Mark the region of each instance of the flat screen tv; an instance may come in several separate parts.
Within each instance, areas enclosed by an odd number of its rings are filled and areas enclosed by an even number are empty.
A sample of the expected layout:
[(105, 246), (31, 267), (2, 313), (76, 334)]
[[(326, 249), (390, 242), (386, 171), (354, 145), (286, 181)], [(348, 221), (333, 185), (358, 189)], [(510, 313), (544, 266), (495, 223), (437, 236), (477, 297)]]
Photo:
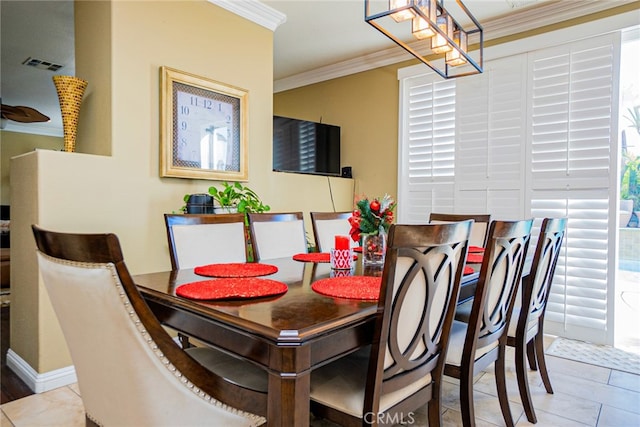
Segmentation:
[(278, 116), (273, 117), (273, 170), (276, 171), (335, 176), (341, 176), (340, 155), (340, 127), (332, 125)]

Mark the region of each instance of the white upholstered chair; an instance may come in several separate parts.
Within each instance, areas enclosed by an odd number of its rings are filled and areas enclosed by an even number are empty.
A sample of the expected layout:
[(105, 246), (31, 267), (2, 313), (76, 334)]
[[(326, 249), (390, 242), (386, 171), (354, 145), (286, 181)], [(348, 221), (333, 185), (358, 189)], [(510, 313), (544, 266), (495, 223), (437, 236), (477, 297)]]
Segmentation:
[(164, 214), (172, 269), (184, 269), (213, 263), (234, 262), (246, 262), (247, 260), (244, 214)]
[(428, 403), (429, 426), (438, 426), (441, 422), (441, 382), (449, 334), (464, 266), (471, 226), (470, 221), (462, 223), (423, 225), (392, 225), (390, 229), (372, 345), (337, 360), (311, 372), (311, 410), (317, 416), (326, 418), (342, 426), (356, 426), (400, 423), (401, 418), (410, 423), (409, 414)]
[(255, 258), (257, 261), (268, 259), (291, 257), (296, 254), (300, 253), (304, 253), (308, 252), (302, 211), (290, 213), (249, 213), (248, 215), (251, 234), (251, 240)]
[[(39, 267), (43, 281), (65, 337), (73, 361), (86, 414), (87, 425), (172, 426), (200, 426), (204, 425), (251, 426), (264, 424), (267, 410), (266, 373), (262, 370), (210, 348), (181, 349), (164, 330), (140, 294), (126, 267), (117, 237), (112, 234), (72, 234), (47, 231), (34, 225), (33, 230), (38, 249)], [(216, 373), (218, 369), (236, 377), (228, 379)], [(250, 384), (251, 378), (258, 379), (252, 385), (242, 386), (237, 384)]]
[(443, 223), (468, 220), (473, 218), (474, 222), (471, 233), (470, 244), (473, 246), (484, 247), (491, 218), (491, 214), (460, 214), (438, 213), (430, 213), (429, 223)]
[[(334, 246), (335, 241), (334, 238), (337, 235), (351, 236), (349, 234), (351, 227), (348, 221), (352, 214), (350, 210), (349, 212), (310, 212), (311, 219), (315, 241), (318, 252), (329, 252)], [(349, 237), (351, 247), (356, 246), (354, 241)]]
[(519, 391), (528, 421), (532, 423), (537, 422), (527, 378), (526, 358), (528, 358), (531, 369), (539, 371), (547, 393), (553, 394), (545, 359), (543, 337), (544, 317), (559, 254), (560, 254), (567, 223), (567, 218), (545, 218), (542, 223), (530, 271), (522, 283), (521, 301), (517, 301), (512, 314), (508, 332), (507, 345), (515, 347), (515, 364)]
[(513, 427), (514, 423), (509, 405), (506, 387), (505, 354), (508, 327), (521, 277), (528, 248), (533, 220), (516, 221), (493, 221), (490, 225), (484, 254), (468, 322), (454, 320), (451, 330), (451, 334), (444, 374), (460, 380), (460, 403), (463, 425), (467, 427), (475, 425), (473, 397), (473, 378), (484, 369), (494, 363), (494, 367), (498, 398), (505, 423), (508, 427)]

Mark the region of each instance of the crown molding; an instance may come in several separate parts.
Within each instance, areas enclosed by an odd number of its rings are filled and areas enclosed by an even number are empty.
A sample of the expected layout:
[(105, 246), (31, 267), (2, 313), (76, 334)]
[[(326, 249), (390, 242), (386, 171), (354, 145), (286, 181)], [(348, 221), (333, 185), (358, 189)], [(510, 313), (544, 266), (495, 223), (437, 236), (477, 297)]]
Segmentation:
[(286, 21), (286, 15), (272, 8), (257, 0), (207, 0), (211, 3), (227, 10), (235, 14), (273, 31)]
[[(598, 12), (632, 3), (634, 0), (617, 0), (609, 1), (595, 0), (567, 1), (555, 0), (531, 7), (500, 17), (495, 18), (482, 23), (485, 43), (490, 40), (525, 32), (541, 27), (555, 24)], [(412, 59), (414, 57), (399, 46), (326, 66), (274, 81), (274, 93), (292, 89), (381, 67)]]

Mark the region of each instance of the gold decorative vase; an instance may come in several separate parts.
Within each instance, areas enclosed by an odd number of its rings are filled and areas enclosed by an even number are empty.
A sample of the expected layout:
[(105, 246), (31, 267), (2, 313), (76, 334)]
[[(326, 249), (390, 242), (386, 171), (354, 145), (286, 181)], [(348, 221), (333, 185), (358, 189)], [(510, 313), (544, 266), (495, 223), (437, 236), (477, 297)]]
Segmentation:
[(62, 116), (64, 140), (64, 151), (69, 152), (74, 152), (75, 148), (78, 120), (82, 98), (88, 82), (74, 76), (54, 75), (53, 79), (58, 95)]

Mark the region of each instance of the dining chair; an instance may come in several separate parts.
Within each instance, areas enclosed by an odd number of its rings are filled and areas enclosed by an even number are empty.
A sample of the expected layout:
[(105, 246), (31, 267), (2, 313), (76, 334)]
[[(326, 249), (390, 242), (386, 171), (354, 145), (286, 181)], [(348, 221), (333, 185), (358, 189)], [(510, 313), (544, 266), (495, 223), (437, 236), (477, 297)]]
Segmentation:
[(75, 369), (88, 425), (117, 425), (198, 426), (208, 424), (231, 426), (249, 426), (265, 424), (267, 408), (266, 380), (252, 384), (250, 379), (266, 377), (265, 371), (245, 362), (242, 369), (227, 369), (237, 363), (227, 355), (212, 348), (181, 349), (165, 331), (140, 294), (125, 264), (118, 238), (113, 234), (75, 234), (47, 231), (33, 224), (32, 228), (38, 250), (38, 261), (42, 279), (66, 340)]
[(542, 223), (531, 267), (530, 272), (522, 282), (521, 302), (516, 302), (508, 329), (507, 345), (515, 347), (515, 366), (519, 392), (528, 421), (535, 424), (537, 420), (531, 398), (527, 377), (526, 360), (528, 356), (530, 368), (534, 370), (538, 369), (547, 393), (554, 394), (547, 370), (544, 352), (543, 334), (544, 317), (557, 262), (561, 249), (566, 229), (567, 222), (566, 218), (545, 218)]
[(472, 228), (470, 243), (473, 246), (484, 247), (486, 242), (487, 233), (491, 219), (491, 214), (460, 214), (438, 213), (430, 213), (429, 223), (436, 223), (462, 221), (472, 219), (474, 220), (474, 224)]
[(505, 355), (508, 328), (529, 244), (533, 219), (516, 221), (494, 221), (490, 224), (484, 254), (468, 322), (454, 320), (451, 329), (451, 337), (444, 370), (445, 375), (459, 379), (460, 402), (463, 426), (467, 427), (475, 425), (473, 397), (473, 379), (482, 370), (494, 363), (497, 392), (503, 417), (507, 426), (512, 427), (514, 423), (509, 405), (506, 386)]
[[(329, 252), (334, 246), (334, 236), (339, 235), (350, 236), (351, 226), (347, 220), (352, 216), (352, 211), (346, 212), (310, 212), (314, 238), (318, 252)], [(352, 248), (355, 242), (349, 237)]]
[(192, 268), (201, 265), (216, 263), (247, 262), (247, 256), (244, 213), (234, 214), (164, 214), (171, 262), (173, 270)]
[(399, 423), (403, 419), (410, 423), (412, 411), (428, 403), (429, 426), (441, 425), (441, 382), (446, 352), (467, 251), (472, 221), (452, 224), (404, 225), (391, 225), (382, 278), (372, 344), (311, 372), (311, 410), (317, 416), (328, 419), (342, 426), (378, 425)]
[(251, 234), (251, 239), (254, 255), (257, 261), (261, 260), (290, 257), (297, 254), (308, 252), (303, 217), (303, 212), (292, 212), (290, 213), (248, 213), (248, 217)]

